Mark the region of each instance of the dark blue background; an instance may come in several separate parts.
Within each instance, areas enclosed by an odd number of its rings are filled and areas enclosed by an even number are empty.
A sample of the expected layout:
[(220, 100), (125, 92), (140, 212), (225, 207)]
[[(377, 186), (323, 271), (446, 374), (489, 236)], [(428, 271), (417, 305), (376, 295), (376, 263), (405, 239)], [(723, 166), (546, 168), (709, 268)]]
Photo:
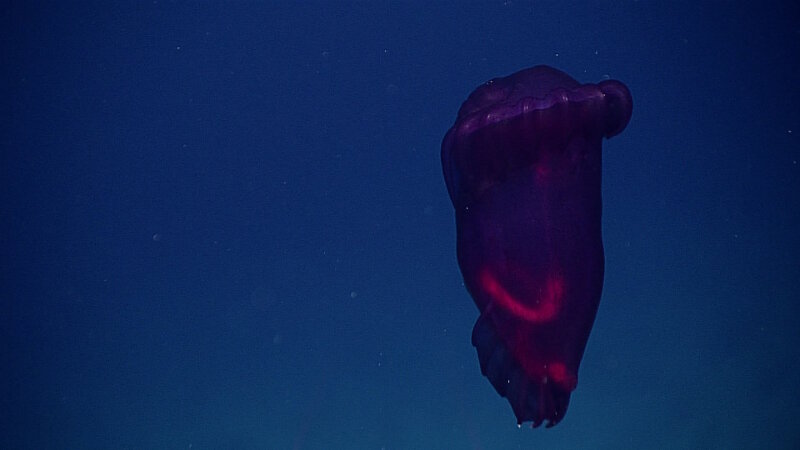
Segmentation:
[[(324, 449), (473, 448), (799, 448), (800, 302), (800, 88), (800, 16), (796, 2), (578, 2), (260, 3), (38, 3), (12, 0), (0, 8), (2, 46), (0, 343), (0, 447), (9, 449), (218, 448)], [(566, 419), (552, 430), (517, 429), (512, 410), (481, 375), (469, 335), (478, 313), (462, 284), (455, 260), (454, 218), (440, 170), (439, 144), (466, 95), (481, 82), (536, 64), (550, 64), (587, 83), (610, 77), (626, 82), (634, 96), (634, 115), (626, 131), (604, 144), (604, 236), (607, 259), (603, 299)]]

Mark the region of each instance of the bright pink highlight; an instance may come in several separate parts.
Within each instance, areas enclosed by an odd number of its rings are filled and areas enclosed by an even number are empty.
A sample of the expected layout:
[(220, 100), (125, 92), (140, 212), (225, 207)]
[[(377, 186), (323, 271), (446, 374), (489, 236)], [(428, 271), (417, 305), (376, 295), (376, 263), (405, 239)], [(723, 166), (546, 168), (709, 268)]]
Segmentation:
[(483, 288), (496, 303), (511, 312), (516, 316), (526, 321), (536, 323), (549, 321), (553, 319), (560, 309), (562, 303), (564, 286), (562, 279), (552, 276), (546, 280), (544, 288), (539, 291), (537, 298), (520, 300), (506, 290), (504, 286), (492, 275), (488, 269), (483, 269), (480, 274), (480, 281)]
[(574, 390), (577, 385), (577, 378), (574, 374), (567, 370), (566, 366), (560, 362), (552, 362), (547, 365), (546, 369), (548, 378), (563, 388), (568, 391)]

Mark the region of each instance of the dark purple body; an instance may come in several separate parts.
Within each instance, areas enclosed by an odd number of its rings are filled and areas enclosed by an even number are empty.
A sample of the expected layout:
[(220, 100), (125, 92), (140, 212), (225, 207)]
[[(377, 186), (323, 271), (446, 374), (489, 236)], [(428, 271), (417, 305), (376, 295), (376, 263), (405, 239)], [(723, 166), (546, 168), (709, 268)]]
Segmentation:
[(500, 395), (508, 398), (519, 423), (531, 420), (534, 427), (546, 421), (549, 427), (559, 422), (566, 412), (571, 392), (576, 388), (578, 369), (600, 301), (603, 279), (604, 261), (601, 231), (601, 141), (622, 132), (631, 117), (632, 101), (628, 88), (616, 81), (581, 85), (566, 74), (546, 66), (538, 66), (490, 81), (475, 90), (462, 105), (455, 123), (443, 140), (441, 157), (448, 191), (456, 212), (458, 261), (468, 290), (481, 312), (473, 331), (472, 342), (477, 349), (481, 369)]

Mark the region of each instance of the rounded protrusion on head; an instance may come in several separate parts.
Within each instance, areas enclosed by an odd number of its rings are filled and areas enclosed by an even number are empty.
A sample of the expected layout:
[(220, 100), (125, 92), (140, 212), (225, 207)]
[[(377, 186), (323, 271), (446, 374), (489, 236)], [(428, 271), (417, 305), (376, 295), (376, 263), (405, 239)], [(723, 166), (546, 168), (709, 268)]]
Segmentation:
[(630, 92), (624, 84), (614, 80), (601, 81), (598, 86), (605, 96), (606, 114), (606, 128), (604, 134), (606, 138), (610, 138), (622, 132), (627, 125), (631, 117), (632, 111), (632, 97)]

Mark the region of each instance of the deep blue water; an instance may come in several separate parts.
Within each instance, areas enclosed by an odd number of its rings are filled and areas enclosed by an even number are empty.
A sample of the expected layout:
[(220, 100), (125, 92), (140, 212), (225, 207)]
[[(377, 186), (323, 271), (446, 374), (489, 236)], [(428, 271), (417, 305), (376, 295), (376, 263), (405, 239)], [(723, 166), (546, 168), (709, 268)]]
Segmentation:
[[(0, 129), (0, 449), (497, 449), (800, 448), (800, 163), (800, 15), (796, 2), (480, 2), (313, 3), (11, 2), (0, 6), (2, 99)], [(468, 93), (482, 82), (536, 64), (552, 65), (587, 83), (611, 77), (627, 84), (634, 96), (633, 118), (624, 133), (604, 143), (603, 218), (606, 270), (603, 298), (566, 418), (553, 429), (518, 429), (510, 407), (481, 375), (470, 335), (478, 312), (463, 286), (455, 257), (455, 224), (439, 161), (441, 139)]]

